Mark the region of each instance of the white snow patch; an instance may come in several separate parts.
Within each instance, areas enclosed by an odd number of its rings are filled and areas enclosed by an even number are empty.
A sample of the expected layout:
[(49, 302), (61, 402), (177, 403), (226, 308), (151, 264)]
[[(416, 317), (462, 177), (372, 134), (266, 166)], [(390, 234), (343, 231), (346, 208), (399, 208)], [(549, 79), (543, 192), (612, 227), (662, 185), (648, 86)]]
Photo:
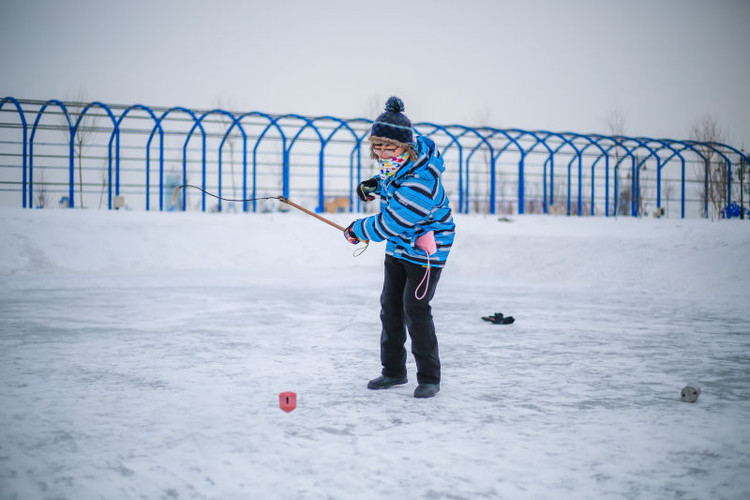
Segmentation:
[[(457, 216), (457, 239), (433, 304), (443, 363), (442, 389), (436, 398), (420, 401), (410, 396), (415, 384), (413, 360), (409, 357), (410, 384), (386, 391), (367, 391), (365, 382), (379, 373), (379, 300), (384, 245), (375, 243), (358, 259), (337, 231), (299, 212), (251, 215), (1, 209), (0, 222), (0, 498), (597, 498), (747, 498), (750, 494), (750, 316), (748, 296), (750, 225), (745, 221), (576, 218), (522, 216), (505, 223), (493, 216)], [(680, 389), (688, 383), (699, 383), (703, 393), (694, 405), (679, 401)], [(296, 391), (299, 408), (288, 414), (278, 408), (278, 393)], [(516, 317), (514, 325), (497, 327), (479, 317), (496, 312)], [(354, 216), (338, 213), (330, 218), (346, 226)]]

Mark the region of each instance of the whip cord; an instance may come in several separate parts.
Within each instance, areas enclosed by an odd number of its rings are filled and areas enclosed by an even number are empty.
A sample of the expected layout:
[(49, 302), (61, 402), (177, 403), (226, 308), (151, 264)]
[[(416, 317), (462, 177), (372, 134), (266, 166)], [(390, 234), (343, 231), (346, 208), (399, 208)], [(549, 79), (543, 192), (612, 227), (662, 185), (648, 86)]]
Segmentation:
[[(191, 188), (199, 190), (208, 195), (217, 199), (230, 202), (247, 202), (252, 201), (276, 199), (305, 213), (343, 232), (344, 228), (337, 224), (291, 201), (283, 196), (270, 196), (250, 198), (240, 199), (234, 199), (222, 197), (208, 191), (198, 186), (188, 184), (184, 184), (175, 188), (171, 203), (176, 203), (177, 197), (181, 189), (187, 188)], [(354, 258), (359, 256), (369, 247), (369, 241), (365, 240), (365, 246), (357, 249), (353, 252)]]
[(222, 197), (208, 191), (198, 186), (187, 184), (176, 186), (173, 197), (173, 203), (176, 202), (176, 198), (178, 194), (180, 189), (189, 188), (197, 189), (210, 196), (224, 201), (233, 202), (245, 202), (262, 200), (277, 199), (281, 199), (281, 196), (270, 196), (250, 198), (240, 199), (235, 199)]

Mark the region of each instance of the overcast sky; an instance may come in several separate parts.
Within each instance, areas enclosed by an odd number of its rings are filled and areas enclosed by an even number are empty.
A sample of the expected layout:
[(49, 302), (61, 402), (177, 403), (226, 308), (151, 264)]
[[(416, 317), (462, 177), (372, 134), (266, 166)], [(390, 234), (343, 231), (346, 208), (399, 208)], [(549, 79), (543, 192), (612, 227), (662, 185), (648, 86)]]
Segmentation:
[(706, 115), (718, 122), (727, 143), (750, 149), (750, 0), (655, 0), (433, 1), (385, 0), (376, 1), (128, 0), (0, 0), (0, 94), (23, 99), (74, 99), (82, 88), (86, 99), (122, 104), (179, 105), (195, 108), (222, 107), (235, 110), (374, 118), (391, 93), (404, 99), (407, 115), (414, 121), (565, 131), (607, 133), (615, 109), (623, 117), (626, 135), (687, 139), (692, 125)]

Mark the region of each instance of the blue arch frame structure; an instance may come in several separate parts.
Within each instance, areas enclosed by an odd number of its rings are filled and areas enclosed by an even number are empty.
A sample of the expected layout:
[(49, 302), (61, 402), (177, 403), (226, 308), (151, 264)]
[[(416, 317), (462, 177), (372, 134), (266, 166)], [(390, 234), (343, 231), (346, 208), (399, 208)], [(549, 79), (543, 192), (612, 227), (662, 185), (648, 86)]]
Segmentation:
[[(151, 108), (140, 104), (136, 104), (125, 108), (116, 122), (116, 128), (119, 130), (124, 119), (132, 112), (136, 110), (141, 110), (148, 114), (153, 121), (160, 134), (160, 172), (163, 171), (163, 130), (161, 129), (160, 120)], [(146, 156), (145, 182), (146, 186), (146, 210), (150, 210), (150, 143), (153, 133), (150, 136), (145, 150)], [(108, 209), (112, 209), (112, 173), (111, 162), (109, 162), (108, 176), (109, 180), (108, 193)], [(118, 142), (117, 146), (119, 151), (119, 131), (118, 133)]]
[[(294, 114), (274, 115), (257, 111), (237, 113), (219, 108), (203, 111), (182, 107), (162, 108), (140, 104), (117, 106), (95, 101), (88, 103), (67, 103), (60, 100), (32, 101), (7, 96), (0, 99), (0, 113), (15, 115), (14, 124), (0, 123), (0, 128), (20, 128), (20, 137), (6, 142), (19, 145), (20, 166), (21, 206), (30, 209), (34, 204), (34, 172), (42, 160), (35, 151), (35, 142), (42, 127), (44, 116), (56, 108), (63, 121), (56, 126), (67, 133), (66, 154), (68, 175), (67, 190), (70, 207), (75, 207), (74, 194), (76, 183), (74, 173), (75, 139), (85, 115), (96, 110), (108, 119), (109, 126), (97, 129), (110, 135), (106, 148), (107, 208), (112, 209), (113, 194), (119, 196), (121, 189), (121, 138), (126, 120), (133, 120), (136, 111), (153, 124), (145, 142), (145, 160), (142, 168), (146, 211), (152, 209), (150, 192), (155, 183), (151, 178), (152, 142), (158, 132), (159, 210), (164, 210), (165, 158), (165, 136), (181, 136), (182, 183), (188, 183), (188, 151), (197, 152), (201, 188), (208, 189), (207, 175), (217, 175), (218, 196), (223, 194), (224, 148), (233, 133), (242, 140), (242, 211), (257, 211), (258, 181), (260, 169), (268, 165), (259, 163), (260, 150), (280, 141), (280, 194), (289, 198), (292, 172), (291, 156), (304, 146), (315, 159), (315, 211), (324, 211), (331, 165), (327, 152), (335, 143), (345, 163), (337, 167), (346, 170), (346, 187), (350, 211), (361, 211), (362, 204), (355, 194), (356, 187), (363, 179), (363, 144), (373, 120), (362, 118), (345, 119), (329, 115), (310, 117)], [(589, 205), (588, 215), (597, 215), (596, 204), (602, 202), (604, 216), (617, 215), (620, 194), (629, 194), (630, 215), (639, 216), (641, 171), (649, 164), (655, 164), (656, 208), (663, 207), (663, 170), (679, 160), (680, 216), (686, 217), (687, 186), (686, 163), (706, 164), (704, 182), (708, 182), (708, 165), (715, 157), (727, 167), (725, 200), (732, 204), (732, 174), (739, 165), (750, 164), (750, 159), (744, 150), (722, 143), (670, 139), (485, 127), (419, 122), (414, 124), (415, 133), (433, 138), (444, 155), (454, 148), (457, 161), (448, 166), (456, 182), (454, 192), (459, 213), (470, 213), (472, 205), (493, 214), (497, 212), (499, 171), (503, 171), (503, 179), (515, 179), (516, 195), (501, 193), (522, 215), (525, 211), (529, 177), (542, 189), (541, 213), (548, 213), (555, 203), (556, 184), (562, 179), (566, 195), (565, 214), (572, 215), (575, 189), (576, 215), (584, 215), (584, 199)], [(630, 159), (630, 191), (620, 191), (622, 166), (626, 159)], [(223, 116), (224, 129), (211, 136), (204, 123)], [(165, 125), (179, 119), (188, 123), (181, 131), (168, 131)], [(488, 196), (471, 192), (477, 176), (484, 184)], [(508, 177), (509, 154), (517, 155), (517, 169)], [(489, 152), (482, 165), (476, 158), (481, 149)], [(191, 139), (197, 130), (201, 134), (199, 150)], [(708, 198), (702, 200), (704, 217), (709, 215)], [(207, 157), (209, 153), (218, 155), (218, 162), (209, 164)], [(219, 145), (209, 151), (207, 143), (216, 138)], [(554, 166), (567, 163), (567, 170), (556, 172)], [(200, 210), (207, 210), (204, 192), (201, 197)], [(69, 112), (72, 104), (82, 111)], [(184, 196), (180, 208), (187, 209)], [(220, 199), (217, 211), (224, 210)], [(247, 159), (252, 145), (252, 160)]]
[(69, 207), (74, 208), (74, 141), (73, 128), (68, 111), (64, 103), (58, 100), (53, 99), (44, 103), (36, 114), (29, 139), (28, 154), (29, 154), (28, 165), (29, 171), (28, 180), (28, 184), (23, 186), (24, 190), (28, 188), (28, 196), (29, 200), (33, 200), (33, 171), (34, 149), (34, 141), (40, 122), (43, 117), (45, 112), (50, 105), (54, 105), (59, 107), (67, 123), (68, 129), (70, 136), (68, 157), (69, 161)]
[(6, 103), (14, 104), (22, 126), (22, 208), (27, 208), (27, 173), (28, 164), (27, 166), (28, 156), (27, 152), (28, 142), (28, 125), (21, 105), (18, 100), (12, 97), (5, 97), (0, 102), (0, 112)]

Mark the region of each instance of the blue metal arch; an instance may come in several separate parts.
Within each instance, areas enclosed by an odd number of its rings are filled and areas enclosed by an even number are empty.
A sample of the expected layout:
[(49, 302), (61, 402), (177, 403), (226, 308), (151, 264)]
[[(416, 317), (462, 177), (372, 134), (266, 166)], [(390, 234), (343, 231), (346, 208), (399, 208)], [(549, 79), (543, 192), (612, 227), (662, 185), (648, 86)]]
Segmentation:
[[(544, 186), (543, 201), (543, 212), (548, 213), (548, 204), (554, 204), (554, 155), (563, 147), (568, 144), (564, 137), (559, 137), (563, 142), (557, 148), (553, 150), (546, 141), (552, 136), (552, 133), (544, 131), (524, 131), (533, 137), (537, 141), (529, 151), (532, 151), (540, 143), (547, 149), (549, 156), (545, 161), (543, 165), (543, 182)], [(550, 195), (548, 203), (547, 188), (547, 165), (550, 164), (549, 183)], [(516, 137), (521, 137), (525, 134), (520, 134)], [(521, 129), (510, 129), (519, 131)], [(539, 136), (544, 134), (544, 138)]]
[(631, 186), (631, 216), (640, 216), (640, 170), (645, 161), (652, 156), (656, 156), (658, 161), (657, 165), (660, 165), (660, 159), (653, 149), (649, 147), (647, 143), (640, 139), (635, 137), (625, 137), (625, 141), (631, 141), (637, 143), (637, 146), (631, 151), (635, 151), (640, 148), (647, 149), (650, 153), (646, 158), (639, 162), (636, 156), (632, 154)]
[[(582, 158), (587, 148), (594, 146), (599, 149), (601, 153), (605, 156), (605, 214), (608, 215), (609, 195), (609, 158), (602, 146), (589, 135), (581, 134), (570, 132), (563, 132), (564, 135), (573, 137), (577, 139), (588, 141), (588, 144), (581, 149), (579, 154), (581, 158), (579, 162), (578, 183), (578, 216), (582, 215)], [(591, 164), (591, 190), (590, 213), (591, 216), (595, 215), (595, 165), (601, 157), (601, 155)]]
[[(269, 120), (269, 122), (256, 140), (253, 150), (253, 167), (252, 178), (253, 182), (252, 193), (252, 211), (256, 213), (257, 207), (257, 188), (256, 184), (257, 176), (257, 150), (269, 130), (273, 127), (278, 131), (282, 141), (282, 176), (286, 169), (287, 162), (286, 153), (286, 143), (287, 139), (282, 128), (277, 122), (278, 118), (271, 115), (259, 112), (249, 112), (243, 114), (238, 117), (239, 120), (251, 116), (259, 116)], [(243, 175), (243, 199), (247, 199), (246, 172)], [(243, 211), (247, 212), (247, 202), (243, 202)], [(288, 192), (288, 185), (285, 185)]]
[[(470, 129), (466, 128), (460, 134), (456, 135), (449, 131), (450, 126), (444, 127), (440, 126), (456, 141), (457, 146), (460, 150), (460, 158), (461, 168), (463, 168), (463, 189), (460, 197), (463, 201), (459, 207), (459, 213), (469, 213), (470, 183), (470, 169), (466, 159), (463, 155), (463, 145), (460, 141), (460, 139), (471, 131)], [(478, 136), (481, 142), (482, 137)], [(452, 126), (455, 128), (459, 126)], [(475, 130), (475, 135), (477, 135)]]
[[(164, 131), (161, 124), (168, 115), (174, 112), (183, 112), (192, 118), (195, 123), (197, 119), (196, 115), (189, 109), (182, 107), (174, 107), (166, 110), (155, 120), (155, 124), (151, 131), (146, 145), (147, 151), (150, 151), (153, 136), (157, 129), (159, 130), (160, 138), (160, 166), (159, 183), (160, 187), (159, 200), (160, 211), (163, 210), (163, 181), (164, 183), (163, 174), (164, 174), (163, 167), (164, 152), (163, 149), (163, 139)], [(184, 200), (185, 198), (183, 195), (183, 204), (182, 208), (184, 211), (185, 205)], [(119, 179), (119, 169), (116, 175)]]
[[(163, 130), (161, 124), (167, 116), (174, 112), (182, 112), (190, 116), (194, 123), (197, 122), (197, 117), (193, 111), (184, 107), (178, 106), (167, 109), (163, 112), (152, 130), (146, 147), (150, 148), (151, 141), (158, 125), (161, 134)], [(187, 184), (186, 159), (187, 140), (183, 147), (182, 169), (183, 171), (183, 184)], [(160, 170), (160, 211), (163, 206), (163, 170)], [(199, 125), (203, 138), (203, 166), (205, 170), (205, 131), (201, 123)], [(186, 197), (183, 195), (181, 208), (184, 212), (186, 208)], [(119, 167), (116, 172), (117, 179), (119, 180)], [(161, 149), (162, 154), (163, 156), (163, 149)]]
[(442, 154), (444, 155), (451, 148), (453, 144), (456, 144), (458, 151), (458, 174), (459, 182), (458, 191), (459, 193), (458, 208), (459, 213), (463, 213), (463, 200), (464, 196), (463, 179), (463, 147), (458, 138), (445, 127), (429, 122), (421, 122), (413, 125), (416, 132), (418, 127), (426, 126), (433, 127), (433, 130), (427, 134), (419, 134), (428, 137), (439, 130), (451, 138), (451, 142), (443, 149)]
[[(112, 209), (111, 184), (112, 158), (112, 146), (113, 138), (117, 137), (115, 152), (116, 156), (116, 163), (119, 167), (119, 154), (120, 150), (119, 145), (119, 122), (115, 117), (110, 108), (105, 104), (98, 101), (94, 101), (86, 105), (79, 113), (71, 135), (71, 142), (74, 142), (75, 135), (78, 131), (78, 128), (85, 115), (92, 107), (96, 106), (101, 108), (105, 111), (112, 121), (113, 129), (108, 142), (108, 173), (109, 195), (109, 201), (108, 208)], [(119, 178), (118, 180), (118, 195), (119, 193)]]
[[(605, 162), (605, 216), (609, 217), (611, 212), (610, 207), (610, 150), (616, 145), (610, 136), (603, 136), (589, 135), (590, 140), (595, 143), (601, 154), (591, 163), (592, 175), (598, 163), (603, 157)], [(601, 143), (604, 141), (608, 141), (612, 143), (610, 147), (605, 149)], [(592, 201), (593, 199), (593, 187), (592, 189)], [(616, 179), (614, 184), (617, 184)], [(615, 194), (615, 200), (617, 197)], [(584, 150), (588, 148), (587, 146)]]
[[(19, 115), (22, 125), (22, 208), (27, 208), (27, 143), (28, 127), (24, 112), (20, 103), (17, 99), (7, 96), (0, 101), (0, 109), (1, 111), (6, 102), (12, 103), (15, 107)], [(31, 200), (29, 200), (29, 206), (32, 205)]]
[[(647, 139), (652, 141), (659, 142), (666, 145), (669, 144), (678, 144), (683, 146), (682, 151), (689, 149), (705, 161), (708, 161), (703, 154), (689, 143), (694, 141), (668, 140), (661, 139), (663, 140)], [(685, 214), (685, 198), (686, 194), (685, 183), (685, 165), (683, 157), (678, 154), (679, 158), (683, 159), (682, 166), (682, 179), (681, 196), (682, 200), (681, 207), (681, 217), (684, 218)], [(674, 153), (667, 161), (671, 160), (674, 156)], [(645, 140), (643, 137), (641, 140)], [(675, 150), (670, 147), (673, 151)], [(675, 154), (677, 154), (676, 150)]]
[(607, 155), (609, 158), (609, 152), (614, 148), (623, 148), (627, 153), (614, 164), (614, 188), (615, 194), (614, 194), (615, 216), (617, 214), (619, 195), (619, 181), (618, 172), (620, 163), (627, 157), (630, 156), (633, 163), (636, 161), (632, 149), (625, 146), (624, 141), (627, 138), (623, 136), (601, 136), (596, 134), (592, 134), (592, 137), (598, 137), (599, 141), (604, 140), (609, 140), (612, 144), (606, 149)]
[[(577, 207), (577, 216), (583, 216), (583, 153), (591, 144), (590, 139), (588, 145), (579, 150), (575, 146), (575, 139), (581, 139), (588, 140), (586, 137), (579, 134), (574, 134), (570, 132), (561, 132), (562, 136), (571, 137), (571, 146), (576, 150), (578, 159), (577, 178), (577, 195), (576, 199)], [(576, 159), (572, 157), (568, 164), (568, 215), (570, 215), (570, 204), (571, 182), (571, 170), (573, 162)]]
[(285, 114), (277, 118), (279, 120), (291, 118), (303, 121), (305, 125), (299, 129), (290, 142), (285, 152), (284, 187), (284, 196), (288, 197), (290, 182), (289, 176), (291, 169), (289, 162), (291, 151), (295, 143), (300, 136), (307, 128), (311, 128), (319, 138), (321, 148), (318, 159), (319, 163), (318, 190), (318, 205), (315, 210), (318, 212), (324, 212), (324, 195), (322, 187), (324, 180), (324, 157), (323, 159), (324, 144), (322, 135), (318, 129), (310, 119), (297, 114)]
[[(687, 143), (697, 146), (701, 146), (709, 148), (721, 156), (728, 164), (728, 176), (729, 178), (727, 183), (728, 187), (728, 203), (731, 203), (731, 160), (724, 154), (709, 143), (693, 141), (684, 141)], [(707, 193), (704, 197), (704, 214), (707, 219), (709, 216), (709, 211), (708, 207), (709, 197)], [(705, 173), (705, 183), (708, 184), (709, 158), (703, 157), (706, 164)]]
[[(190, 130), (187, 134), (183, 147), (183, 184), (187, 183), (186, 174), (186, 165), (187, 147), (192, 135), (196, 128), (200, 127), (202, 135), (202, 153), (201, 176), (201, 187), (203, 191), (201, 193), (201, 211), (205, 212), (206, 204), (206, 134), (202, 124), (203, 120), (208, 116), (215, 114), (223, 114), (230, 117), (234, 122), (235, 118), (234, 115), (226, 111), (218, 109), (215, 109), (205, 112), (195, 120)], [(186, 197), (183, 197), (183, 211), (185, 207)]]
[(247, 134), (238, 117), (234, 116), (232, 112), (224, 111), (231, 115), (232, 121), (231, 125), (228, 127), (219, 145), (218, 152), (218, 211), (222, 212), (223, 207), (222, 202), (222, 174), (223, 148), (233, 129), (237, 127), (241, 133), (243, 144), (242, 162), (243, 172), (243, 181), (247, 170)]
[[(681, 175), (682, 179), (681, 188), (681, 217), (684, 218), (685, 216), (685, 208), (686, 186), (685, 163), (683, 160)], [(705, 161), (705, 157), (698, 151), (690, 145), (684, 141), (668, 140), (664, 141), (671, 144), (677, 144), (683, 147), (680, 151), (690, 150), (696, 154), (700, 157)], [(679, 157), (683, 158), (680, 154)]]
[[(323, 150), (328, 143), (340, 130), (344, 129), (348, 130), (356, 144), (350, 152), (349, 157), (349, 211), (353, 211), (354, 202), (353, 198), (353, 194), (355, 187), (353, 184), (354, 180), (354, 152), (359, 146), (361, 139), (352, 128), (347, 121), (328, 115), (313, 118), (313, 123), (320, 121), (332, 121), (339, 124), (325, 139), (324, 144), (321, 149), (321, 155), (324, 155)], [(319, 205), (324, 208), (324, 192), (323, 177), (321, 176), (319, 180)]]
[[(29, 139), (29, 160), (28, 164), (29, 170), (29, 203), (33, 205), (33, 161), (34, 157), (33, 152), (34, 140), (38, 125), (46, 110), (51, 105), (55, 105), (61, 109), (68, 125), (68, 133), (72, 136), (73, 132), (73, 128), (68, 111), (64, 103), (58, 100), (48, 100), (40, 108), (35, 119)], [(69, 207), (74, 209), (74, 201), (73, 197), (74, 193), (74, 178), (73, 174), (74, 166), (72, 142), (69, 145)]]
[(735, 148), (729, 145), (723, 143), (713, 142), (703, 143), (709, 145), (713, 148), (716, 147), (720, 147), (728, 149), (734, 153), (740, 156), (741, 159), (744, 159), (745, 162), (750, 163), (750, 156), (743, 151)]
[(361, 122), (368, 125), (367, 129), (360, 135), (357, 135), (355, 130), (355, 143), (350, 154), (350, 161), (353, 166), (354, 162), (354, 154), (357, 153), (356, 177), (353, 171), (350, 171), (350, 207), (354, 207), (353, 201), (354, 203), (356, 200), (356, 208), (359, 212), (362, 203), (359, 197), (355, 197), (354, 194), (356, 188), (362, 180), (362, 162), (361, 147), (363, 139), (370, 133), (370, 126), (373, 122), (372, 120), (364, 118), (355, 118), (346, 120), (348, 124), (352, 124)]
[(496, 212), (495, 199), (495, 170), (494, 149), (487, 139), (474, 128), (455, 124), (446, 126), (449, 128), (456, 128), (464, 131), (456, 137), (460, 138), (469, 133), (473, 133), (479, 140), (478, 144), (472, 149), (465, 160), (467, 181), (466, 184), (466, 193), (467, 213), (469, 204), (469, 187), (470, 165), (471, 158), (477, 150), (481, 147), (482, 143), (486, 145), (490, 153), (490, 180), (489, 211), (492, 215)]
[[(118, 135), (120, 127), (124, 119), (134, 110), (140, 110), (144, 111), (153, 119), (155, 126), (158, 130), (160, 135), (160, 179), (163, 179), (163, 131), (161, 127), (161, 121), (150, 107), (139, 104), (135, 104), (124, 109), (117, 121)], [(150, 137), (146, 149), (146, 210), (150, 211)], [(108, 174), (109, 178), (108, 207), (112, 209), (112, 184), (111, 180), (112, 176), (111, 165), (111, 160)], [(160, 181), (160, 192), (164, 190)], [(161, 201), (160, 196), (160, 210), (162, 210)], [(119, 138), (117, 145), (119, 151)]]
[[(484, 136), (487, 140), (491, 140), (495, 135), (500, 134), (504, 135), (509, 142), (504, 147), (500, 148), (494, 156), (492, 163), (494, 166), (502, 153), (509, 147), (511, 143), (515, 145), (521, 157), (519, 161), (518, 186), (518, 214), (524, 214), (524, 162), (526, 151), (517, 141), (515, 138), (511, 137), (508, 131), (487, 127), (483, 127), (478, 130), (486, 130), (492, 133), (488, 136)], [(495, 183), (494, 172), (490, 183)], [(495, 206), (495, 201), (493, 196), (492, 202)]]
[[(681, 161), (681, 218), (685, 218), (685, 206), (686, 184), (686, 176), (685, 159), (681, 152), (688, 148), (682, 143), (678, 143), (683, 146), (683, 150), (676, 150), (669, 145), (670, 148), (673, 152), (672, 156), (671, 156), (665, 160), (664, 165), (666, 165), (675, 155), (679, 157)], [(675, 142), (674, 144), (679, 144)]]
[[(610, 216), (610, 197), (609, 192), (610, 182), (609, 178), (610, 164), (610, 152), (612, 148), (620, 146), (613, 136), (604, 136), (596, 134), (590, 134), (588, 137), (594, 142), (602, 153), (596, 159), (592, 164), (592, 177), (593, 175), (593, 169), (603, 156), (605, 159), (605, 212), (606, 216)], [(618, 181), (616, 174), (615, 176), (614, 185), (615, 191), (614, 200), (615, 208), (614, 215), (616, 215), (616, 210), (618, 195), (617, 187)], [(602, 141), (608, 141), (612, 144), (606, 150), (601, 144)], [(615, 167), (615, 173), (617, 169), (617, 164)]]
[[(205, 212), (206, 205), (206, 133), (202, 126), (203, 120), (207, 117), (214, 114), (220, 114), (228, 117), (237, 125), (242, 129), (241, 125), (233, 114), (223, 109), (214, 109), (205, 112), (196, 120), (187, 135), (185, 141), (183, 148), (183, 178), (186, 184), (186, 158), (187, 146), (192, 135), (196, 128), (200, 127), (202, 134), (202, 159), (201, 182), (201, 187), (203, 190), (201, 193), (201, 210)], [(221, 145), (219, 151), (219, 179), (221, 179)], [(184, 210), (185, 197), (183, 197), (183, 208)], [(219, 206), (221, 206), (221, 200), (219, 200)], [(219, 181), (219, 190), (221, 185)]]
[[(684, 218), (685, 164), (685, 159), (678, 150), (674, 149), (671, 144), (659, 139), (640, 137), (641, 140), (650, 143), (655, 143), (661, 146), (655, 150), (658, 158), (657, 167), (657, 208), (661, 208), (661, 195), (662, 171), (675, 155), (679, 157), (682, 165), (681, 169), (682, 197), (682, 218)], [(670, 150), (673, 154), (665, 160), (657, 154), (664, 149)]]
[[(553, 151), (545, 141), (545, 140), (539, 137), (536, 132), (522, 129), (508, 129), (509, 132), (517, 132), (516, 140), (520, 140), (527, 134), (535, 140), (534, 144), (526, 148), (526, 154), (532, 153), (537, 146), (541, 144), (547, 149), (549, 156), (548, 160), (553, 161)], [(543, 177), (542, 181), (543, 185), (543, 213), (547, 214), (547, 161), (545, 161), (543, 165)]]
[[(581, 154), (575, 144), (561, 133), (553, 132), (545, 130), (540, 130), (536, 133), (545, 135), (544, 141), (546, 146), (546, 141), (554, 137), (561, 141), (560, 145), (554, 149), (554, 153), (558, 152), (566, 145), (570, 147), (575, 153), (575, 155), (579, 160), (579, 172), (582, 167), (581, 164)], [(567, 215), (571, 216), (571, 177), (570, 173), (572, 161), (576, 158), (572, 158), (568, 165), (567, 207)], [(551, 164), (550, 175), (550, 196), (551, 204), (554, 204), (554, 164)]]

